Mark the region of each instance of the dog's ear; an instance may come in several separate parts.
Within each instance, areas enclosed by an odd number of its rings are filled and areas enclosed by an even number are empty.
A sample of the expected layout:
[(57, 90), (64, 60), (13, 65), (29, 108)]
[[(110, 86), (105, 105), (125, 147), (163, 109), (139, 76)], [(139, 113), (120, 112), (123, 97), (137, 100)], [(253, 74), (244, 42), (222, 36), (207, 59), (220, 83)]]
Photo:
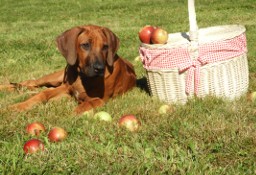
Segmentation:
[(78, 27), (76, 27), (66, 31), (59, 36), (58, 36), (56, 40), (58, 48), (60, 52), (65, 58), (67, 62), (69, 65), (73, 65), (75, 64), (77, 59), (76, 44), (78, 35), (81, 33), (82, 29)]
[(107, 58), (107, 62), (109, 66), (113, 66), (114, 58), (116, 54), (118, 49), (119, 49), (119, 39), (111, 30), (107, 28), (104, 28), (102, 29), (105, 36), (106, 36), (109, 47), (108, 52)]

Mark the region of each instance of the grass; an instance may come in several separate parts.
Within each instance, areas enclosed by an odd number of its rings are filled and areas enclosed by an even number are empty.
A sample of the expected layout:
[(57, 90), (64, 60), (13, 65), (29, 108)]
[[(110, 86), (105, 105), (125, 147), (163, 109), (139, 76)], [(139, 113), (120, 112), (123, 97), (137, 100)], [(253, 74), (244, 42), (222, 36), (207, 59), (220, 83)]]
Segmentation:
[[(157, 109), (164, 103), (150, 96), (144, 91), (139, 88), (134, 88), (131, 92), (110, 101), (103, 107), (96, 109), (96, 111), (107, 110), (113, 117), (113, 122), (109, 123), (101, 122), (81, 116), (75, 116), (72, 111), (76, 105), (76, 101), (65, 99), (40, 105), (29, 111), (19, 113), (6, 110), (7, 105), (24, 100), (30, 95), (30, 91), (24, 91), (11, 93), (4, 91), (0, 92), (0, 174), (123, 174), (256, 174), (256, 103), (249, 103), (244, 96), (234, 102), (229, 102), (211, 97), (190, 100), (185, 106), (174, 105), (175, 109), (173, 113), (162, 115), (158, 114)], [(140, 28), (147, 24), (162, 26), (170, 33), (188, 30), (187, 6), (186, 1), (168, 0), (138, 0), (126, 1), (98, 0), (90, 1), (76, 0), (72, 1), (50, 0), (22, 0), (18, 1), (10, 0), (2, 0), (0, 8), (0, 83), (16, 82), (35, 78), (65, 67), (65, 61), (56, 49), (55, 38), (63, 31), (77, 25), (88, 24), (94, 24), (108, 27), (118, 35), (121, 41), (119, 54), (134, 64), (138, 79), (145, 77), (145, 71), (140, 62), (135, 62), (134, 58), (138, 55), (139, 40), (137, 34)], [(196, 0), (197, 19), (200, 28), (210, 26), (228, 24), (245, 24), (247, 37), (250, 78), (249, 91), (254, 91), (256, 87), (255, 73), (256, 67), (256, 39), (255, 30), (256, 2), (252, 0), (223, 1), (219, 0)], [(68, 139), (56, 145), (47, 141), (46, 133), (40, 136), (45, 145), (46, 151), (28, 156), (23, 153), (23, 144), (32, 137), (26, 135), (24, 129), (27, 124), (34, 121), (39, 121), (45, 124), (48, 130), (54, 126), (61, 126), (68, 131)], [(137, 133), (131, 133), (117, 127), (117, 122), (120, 116), (130, 113), (136, 115), (143, 124)]]

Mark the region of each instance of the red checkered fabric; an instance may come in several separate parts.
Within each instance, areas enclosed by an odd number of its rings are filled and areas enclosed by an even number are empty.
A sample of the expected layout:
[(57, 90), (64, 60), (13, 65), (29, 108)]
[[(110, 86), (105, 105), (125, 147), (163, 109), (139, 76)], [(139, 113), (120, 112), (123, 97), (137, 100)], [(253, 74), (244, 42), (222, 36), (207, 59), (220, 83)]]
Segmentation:
[[(142, 62), (145, 69), (150, 70), (154, 69), (155, 70), (162, 70), (167, 69), (178, 68), (179, 72), (181, 73), (185, 71), (189, 71), (186, 78), (186, 92), (189, 93), (194, 92), (197, 94), (200, 81), (200, 67), (207, 64), (226, 60), (234, 58), (239, 56), (247, 52), (246, 37), (245, 33), (231, 39), (202, 44), (198, 48), (198, 54), (199, 54), (198, 58), (193, 60), (190, 56), (188, 49), (190, 45), (182, 45), (178, 48), (150, 48), (140, 47), (139, 51)], [(194, 76), (194, 82), (195, 88), (194, 86), (194, 90), (191, 82)]]

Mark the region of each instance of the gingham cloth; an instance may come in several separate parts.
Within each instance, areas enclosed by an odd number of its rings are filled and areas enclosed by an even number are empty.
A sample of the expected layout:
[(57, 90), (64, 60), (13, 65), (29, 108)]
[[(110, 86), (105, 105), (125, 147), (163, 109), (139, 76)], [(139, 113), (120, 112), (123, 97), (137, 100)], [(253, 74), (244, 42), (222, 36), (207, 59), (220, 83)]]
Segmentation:
[[(140, 57), (142, 61), (144, 68), (148, 70), (166, 70), (175, 68), (179, 70), (179, 73), (184, 73), (182, 72), (188, 71), (186, 79), (186, 93), (193, 93), (197, 94), (200, 83), (200, 67), (211, 63), (215, 63), (221, 61), (223, 61), (237, 57), (247, 52), (246, 37), (245, 33), (231, 39), (224, 40), (220, 41), (216, 41), (209, 43), (202, 44), (198, 46), (198, 55), (199, 55), (197, 59), (191, 59), (189, 52), (189, 44), (185, 45), (182, 45), (178, 48), (150, 48), (140, 47), (139, 49)], [(192, 82), (194, 76), (194, 89), (192, 86)]]

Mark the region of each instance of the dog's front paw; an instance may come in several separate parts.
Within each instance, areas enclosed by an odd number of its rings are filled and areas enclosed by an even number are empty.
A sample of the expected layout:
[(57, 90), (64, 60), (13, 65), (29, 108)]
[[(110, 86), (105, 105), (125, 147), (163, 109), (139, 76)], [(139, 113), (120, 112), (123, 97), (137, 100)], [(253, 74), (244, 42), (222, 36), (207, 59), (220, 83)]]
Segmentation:
[(19, 87), (24, 87), (30, 90), (33, 90), (38, 87), (37, 86), (36, 80), (27, 80), (22, 82), (21, 82), (16, 85)]
[(83, 112), (91, 110), (91, 109), (99, 107), (104, 105), (105, 103), (102, 99), (98, 98), (93, 98), (87, 101), (85, 101), (81, 103), (76, 107), (75, 112), (77, 114), (82, 114)]
[(16, 89), (16, 85), (14, 84), (8, 84), (6, 85), (0, 85), (0, 91), (5, 90), (10, 91), (14, 91)]
[(80, 115), (86, 111), (88, 111), (92, 109), (93, 109), (93, 107), (90, 103), (86, 102), (79, 104), (75, 109), (75, 113), (78, 115)]
[(35, 80), (25, 80), (27, 81), (20, 82), (19, 85), (29, 87), (36, 87), (37, 85)]

